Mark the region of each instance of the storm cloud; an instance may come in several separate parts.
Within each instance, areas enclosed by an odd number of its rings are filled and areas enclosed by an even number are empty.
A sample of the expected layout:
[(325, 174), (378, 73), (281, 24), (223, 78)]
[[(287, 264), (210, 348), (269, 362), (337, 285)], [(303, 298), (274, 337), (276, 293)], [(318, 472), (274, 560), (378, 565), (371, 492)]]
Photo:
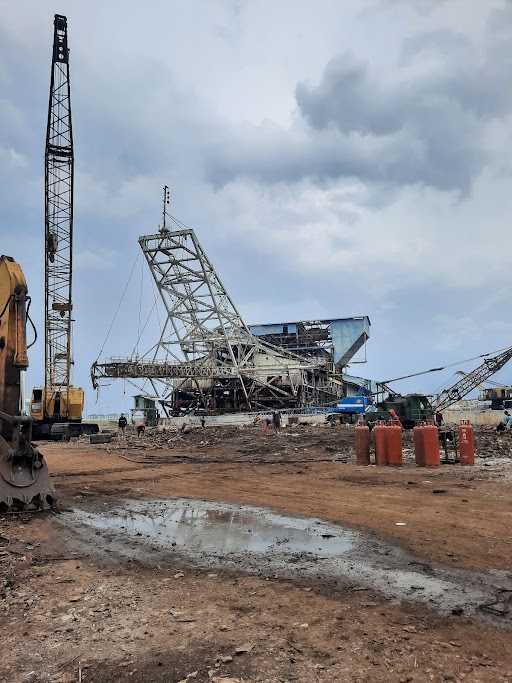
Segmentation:
[[(504, 121), (512, 112), (512, 89), (508, 86), (512, 67), (512, 34), (501, 25), (499, 38), (495, 33), (496, 18), (492, 17), (481, 45), (472, 44), (466, 36), (447, 30), (422, 33), (404, 40), (400, 59), (391, 73), (383, 75), (370, 64), (348, 52), (329, 60), (318, 83), (299, 82), (296, 87), (297, 118), (293, 126), (286, 130), (266, 125), (233, 131), (234, 143), (212, 148), (209, 179), (215, 184), (224, 184), (237, 177), (253, 178), (262, 183), (295, 182), (307, 178), (322, 182), (343, 178), (356, 178), (367, 183), (384, 183), (390, 186), (422, 185), (441, 190), (468, 194), (475, 179), (490, 161), (487, 137), (489, 128), (496, 121)], [(507, 13), (501, 17), (511, 22)]]

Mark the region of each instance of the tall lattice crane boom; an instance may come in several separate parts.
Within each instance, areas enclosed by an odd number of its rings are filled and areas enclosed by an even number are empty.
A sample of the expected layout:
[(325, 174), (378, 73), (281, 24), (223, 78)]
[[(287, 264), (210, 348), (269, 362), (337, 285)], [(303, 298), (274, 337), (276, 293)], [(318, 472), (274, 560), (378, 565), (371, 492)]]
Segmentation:
[(30, 413), (35, 422), (34, 431), (37, 437), (53, 437), (58, 438), (84, 433), (96, 433), (99, 425), (83, 423), (84, 395), (83, 388), (71, 385), (72, 351), (72, 281), (74, 158), (71, 112), (67, 20), (65, 16), (55, 15), (45, 152), (45, 368), (44, 387), (33, 387)]
[(74, 168), (69, 69), (69, 54), (66, 16), (54, 15), (54, 33), (45, 153), (45, 388), (48, 393), (58, 388), (64, 392), (68, 392), (71, 378), (72, 254), (73, 230), (73, 174)]
[(504, 367), (504, 366), (512, 357), (512, 348), (511, 346), (493, 357), (487, 358), (476, 368), (472, 371), (464, 375), (460, 380), (450, 387), (439, 394), (433, 402), (433, 406), (436, 410), (441, 411), (445, 410), (451, 405), (462, 399), (474, 389), (478, 387), (489, 378)]

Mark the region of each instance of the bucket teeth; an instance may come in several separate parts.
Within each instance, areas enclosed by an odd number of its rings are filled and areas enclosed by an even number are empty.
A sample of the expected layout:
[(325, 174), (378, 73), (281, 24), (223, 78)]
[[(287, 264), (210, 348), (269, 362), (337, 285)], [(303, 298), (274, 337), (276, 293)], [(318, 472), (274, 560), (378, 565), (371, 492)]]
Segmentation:
[(36, 452), (38, 458), (29, 458), (25, 457), (8, 459), (0, 456), (0, 506), (4, 511), (26, 509), (47, 509), (55, 505), (55, 495), (53, 487), (50, 482), (47, 465), (40, 453)]

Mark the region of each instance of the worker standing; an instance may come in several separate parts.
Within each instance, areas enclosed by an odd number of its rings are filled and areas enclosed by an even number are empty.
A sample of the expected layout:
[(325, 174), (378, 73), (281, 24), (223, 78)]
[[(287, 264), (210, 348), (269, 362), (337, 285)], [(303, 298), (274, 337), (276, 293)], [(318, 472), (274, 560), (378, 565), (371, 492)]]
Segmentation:
[(118, 428), (121, 432), (124, 435), (127, 424), (127, 420), (124, 414), (122, 413), (119, 418), (118, 423)]
[(510, 413), (506, 410), (505, 409), (503, 418), (497, 426), (495, 430), (499, 432), (512, 429), (512, 417)]
[(278, 411), (274, 411), (272, 415), (272, 422), (274, 430), (277, 432), (280, 430), (281, 426), (281, 415)]
[(402, 425), (400, 418), (396, 412), (392, 407), (388, 411), (390, 420), (395, 424), (403, 428)]
[(443, 416), (441, 412), (436, 410), (435, 417), (436, 426), (440, 429), (443, 423)]

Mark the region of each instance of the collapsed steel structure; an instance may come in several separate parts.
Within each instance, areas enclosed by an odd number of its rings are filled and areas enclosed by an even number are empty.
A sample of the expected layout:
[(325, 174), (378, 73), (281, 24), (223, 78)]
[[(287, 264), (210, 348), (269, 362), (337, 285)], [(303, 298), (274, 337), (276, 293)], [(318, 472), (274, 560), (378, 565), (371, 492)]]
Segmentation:
[(159, 233), (140, 237), (139, 242), (166, 311), (166, 320), (157, 343), (142, 357), (96, 361), (91, 368), (92, 383), (96, 388), (103, 378), (147, 379), (152, 387), (151, 396), (158, 399), (166, 413), (181, 409), (201, 408), (214, 412), (275, 408), (294, 408), (335, 402), (345, 392), (340, 369), (315, 355), (297, 354), (258, 338), (246, 325), (192, 229), (167, 230), (164, 211), (164, 223)]

